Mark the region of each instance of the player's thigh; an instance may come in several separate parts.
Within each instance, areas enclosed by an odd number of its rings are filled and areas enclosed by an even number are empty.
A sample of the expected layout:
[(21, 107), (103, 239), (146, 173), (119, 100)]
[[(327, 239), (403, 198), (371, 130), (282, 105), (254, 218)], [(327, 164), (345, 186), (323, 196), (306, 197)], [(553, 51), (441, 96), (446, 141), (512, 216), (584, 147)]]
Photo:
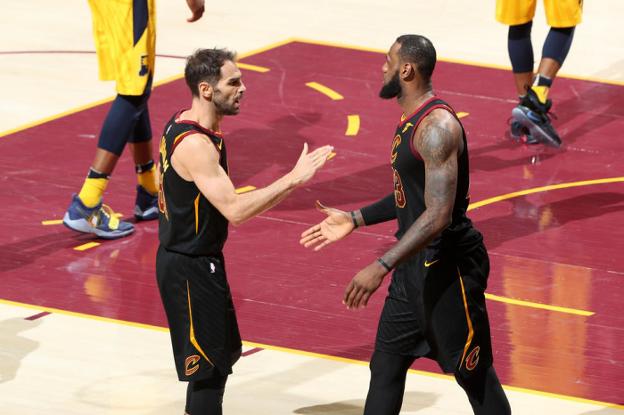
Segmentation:
[(582, 19), (582, 0), (544, 0), (544, 6), (548, 25), (557, 28), (561, 28), (574, 27), (580, 23)]
[(526, 23), (532, 20), (535, 14), (536, 0), (496, 0), (496, 19), (501, 23), (512, 26)]

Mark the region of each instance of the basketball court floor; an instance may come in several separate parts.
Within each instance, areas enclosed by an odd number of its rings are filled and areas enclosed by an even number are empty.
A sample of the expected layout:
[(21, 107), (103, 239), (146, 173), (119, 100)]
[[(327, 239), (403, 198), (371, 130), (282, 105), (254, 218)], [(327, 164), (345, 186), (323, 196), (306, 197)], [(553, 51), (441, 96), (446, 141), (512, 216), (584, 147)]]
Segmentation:
[[(298, 245), (299, 233), (323, 218), (314, 208), (315, 200), (344, 209), (358, 208), (390, 192), (389, 148), (394, 128), (402, 113), (396, 103), (378, 100), (384, 53), (400, 33), (419, 33), (431, 37), (440, 58), (433, 80), (436, 93), (456, 108), (467, 130), (471, 159), (471, 217), (484, 236), (493, 262), (487, 295), (497, 370), (516, 414), (621, 414), (624, 407), (624, 319), (619, 311), (623, 302), (624, 253), (620, 224), (624, 219), (624, 51), (624, 29), (616, 16), (624, 14), (624, 4), (616, 0), (588, 2), (568, 60), (552, 91), (556, 127), (565, 141), (561, 149), (525, 146), (507, 138), (508, 117), (516, 101), (506, 50), (506, 28), (494, 22), (494, 1), (385, 2), (337, 0), (312, 2), (275, 1), (209, 3), (203, 20), (187, 25), (185, 2), (158, 2), (157, 81), (149, 104), (156, 139), (170, 115), (191, 102), (181, 75), (185, 56), (200, 47), (226, 46), (238, 51), (247, 91), (240, 116), (227, 118), (223, 126), (233, 182), (241, 192), (264, 186), (291, 169), (305, 141), (313, 147), (331, 143), (336, 153), (314, 180), (274, 209), (241, 226), (232, 228), (225, 254), (245, 350), (228, 383), (223, 409), (229, 414), (361, 414), (369, 380), (367, 365), (388, 280), (363, 311), (346, 310), (340, 301), (345, 286), (355, 273), (394, 243), (391, 224), (357, 230), (351, 237), (314, 254)], [(59, 223), (73, 193), (79, 189), (92, 157), (101, 124), (115, 90), (113, 84), (98, 81), (87, 2), (73, 0), (57, 3), (33, 0), (5, 5), (0, 21), (0, 138), (2, 226), (0, 237), (0, 414), (183, 414), (185, 385), (176, 381), (165, 318), (155, 284), (156, 223), (138, 223), (135, 235), (113, 242), (71, 233)], [(451, 377), (441, 374), (433, 362), (417, 361), (409, 375), (402, 414), (471, 414), (467, 399)], [(132, 217), (135, 179), (131, 160), (126, 154), (118, 164), (104, 201), (127, 217)], [(533, 35), (537, 56), (547, 30), (539, 5)]]

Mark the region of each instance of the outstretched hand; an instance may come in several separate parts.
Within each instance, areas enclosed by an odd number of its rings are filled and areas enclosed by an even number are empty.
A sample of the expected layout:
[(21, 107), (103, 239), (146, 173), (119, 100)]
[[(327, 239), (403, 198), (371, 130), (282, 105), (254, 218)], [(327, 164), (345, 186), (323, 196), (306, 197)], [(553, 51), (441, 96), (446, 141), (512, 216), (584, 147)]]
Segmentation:
[(203, 0), (186, 0), (188, 6), (192, 13), (192, 16), (189, 18), (187, 18), (187, 22), (194, 22), (200, 19), (202, 16), (205, 10), (205, 1)]
[(333, 150), (333, 147), (328, 145), (321, 147), (311, 152), (308, 152), (308, 146), (306, 142), (304, 144), (302, 152), (296, 164), (290, 173), (295, 184), (298, 185), (305, 183), (311, 179), (314, 175), (325, 163)]
[(313, 247), (316, 252), (329, 244), (345, 237), (353, 231), (355, 226), (349, 213), (341, 210), (324, 206), (321, 202), (317, 201), (316, 206), (318, 210), (326, 214), (327, 218), (318, 224), (311, 227), (301, 234), (300, 244), (307, 248)]

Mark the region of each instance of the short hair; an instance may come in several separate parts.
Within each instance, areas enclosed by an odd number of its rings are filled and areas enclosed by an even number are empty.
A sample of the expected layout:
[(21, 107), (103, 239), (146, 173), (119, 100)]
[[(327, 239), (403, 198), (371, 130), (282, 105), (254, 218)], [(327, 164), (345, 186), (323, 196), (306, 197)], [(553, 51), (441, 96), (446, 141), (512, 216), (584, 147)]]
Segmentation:
[(220, 49), (214, 48), (212, 49), (198, 49), (186, 59), (185, 76), (185, 80), (194, 97), (199, 96), (199, 91), (198, 84), (204, 81), (214, 85), (221, 79), (221, 67), (228, 61), (234, 61), (236, 57), (235, 53), (226, 49)]
[(419, 73), (424, 82), (430, 82), (431, 77), (435, 67), (436, 61), (436, 51), (431, 41), (425, 36), (409, 34), (400, 36), (395, 40), (400, 46), (398, 53), (403, 60), (416, 64)]

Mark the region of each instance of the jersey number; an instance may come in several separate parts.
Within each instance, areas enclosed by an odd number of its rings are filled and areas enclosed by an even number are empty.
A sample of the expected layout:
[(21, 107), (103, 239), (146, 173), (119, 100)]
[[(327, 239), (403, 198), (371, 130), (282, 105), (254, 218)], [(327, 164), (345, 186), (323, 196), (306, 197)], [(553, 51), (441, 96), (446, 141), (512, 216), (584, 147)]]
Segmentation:
[(398, 172), (393, 168), (393, 174), (394, 190), (395, 202), (396, 206), (400, 208), (404, 208), (406, 204), (406, 200), (404, 190), (400, 176)]

